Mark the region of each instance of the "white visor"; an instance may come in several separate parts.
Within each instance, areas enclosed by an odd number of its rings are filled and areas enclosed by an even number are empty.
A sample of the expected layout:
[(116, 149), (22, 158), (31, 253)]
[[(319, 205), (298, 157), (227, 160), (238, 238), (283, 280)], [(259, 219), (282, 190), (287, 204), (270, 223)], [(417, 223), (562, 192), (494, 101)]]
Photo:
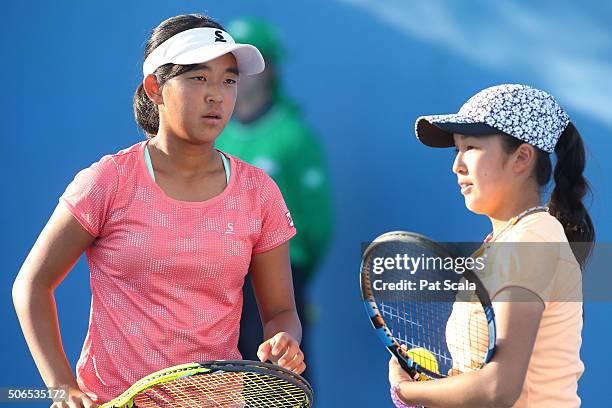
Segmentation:
[(226, 32), (220, 29), (208, 28), (194, 28), (178, 33), (162, 43), (152, 51), (143, 63), (143, 75), (146, 76), (153, 73), (160, 66), (170, 63), (182, 65), (198, 64), (207, 62), (230, 52), (235, 56), (239, 72), (246, 75), (253, 75), (262, 72), (265, 67), (264, 59), (257, 48), (248, 44), (236, 44), (233, 38)]

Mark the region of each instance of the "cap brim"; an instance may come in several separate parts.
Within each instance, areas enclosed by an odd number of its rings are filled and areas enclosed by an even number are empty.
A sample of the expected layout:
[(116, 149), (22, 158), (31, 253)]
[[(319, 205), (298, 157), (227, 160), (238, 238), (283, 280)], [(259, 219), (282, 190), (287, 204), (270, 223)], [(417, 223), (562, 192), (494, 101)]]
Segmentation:
[(482, 122), (475, 122), (472, 118), (457, 114), (449, 114), (447, 115), (438, 115), (422, 116), (417, 119), (415, 125), (415, 130), (417, 138), (425, 145), (438, 148), (451, 147), (455, 145), (453, 135), (455, 133), (470, 135), (488, 135), (502, 132)]
[(172, 63), (183, 65), (206, 63), (225, 54), (231, 53), (235, 56), (239, 72), (246, 75), (254, 75), (262, 72), (265, 68), (264, 58), (257, 48), (248, 44), (214, 44), (195, 49), (187, 53), (183, 54)]

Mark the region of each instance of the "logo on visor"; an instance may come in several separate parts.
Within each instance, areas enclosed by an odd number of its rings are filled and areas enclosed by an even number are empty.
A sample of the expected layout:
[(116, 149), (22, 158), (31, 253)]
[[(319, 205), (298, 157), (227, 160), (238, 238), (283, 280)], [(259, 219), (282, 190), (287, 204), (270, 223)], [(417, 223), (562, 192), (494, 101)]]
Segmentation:
[(223, 37), (223, 33), (221, 30), (217, 30), (216, 32), (215, 30), (215, 42), (227, 42), (227, 40)]

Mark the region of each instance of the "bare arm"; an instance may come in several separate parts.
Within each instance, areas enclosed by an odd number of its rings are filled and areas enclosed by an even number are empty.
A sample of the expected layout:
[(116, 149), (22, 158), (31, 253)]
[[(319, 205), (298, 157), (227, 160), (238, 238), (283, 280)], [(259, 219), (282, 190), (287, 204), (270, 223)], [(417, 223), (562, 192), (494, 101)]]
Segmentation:
[(269, 357), (282, 366), (301, 373), (304, 369), (303, 355), (299, 347), (301, 339), (301, 326), (296, 309), (293, 290), (289, 253), (289, 243), (284, 244), (267, 252), (253, 255), (251, 263), (251, 276), (263, 326), (265, 342), (261, 345), (258, 354), (263, 361)]
[[(531, 291), (518, 287), (508, 287), (496, 296), (494, 304), (498, 337), (494, 359), (481, 370), (458, 375), (439, 380), (422, 382), (403, 381), (399, 385), (398, 394), (403, 401), (409, 405), (422, 405), (433, 408), (476, 407), (511, 407), (520, 396), (544, 306), (540, 298)], [(390, 363), (390, 381), (397, 384), (407, 376), (393, 358)]]
[(88, 233), (61, 203), (49, 219), (23, 264), (13, 285), (12, 295), (17, 314), (27, 343), (45, 384), (49, 387), (68, 385), (71, 389), (79, 390), (62, 346), (54, 295), (54, 290), (64, 278), (86, 248), (96, 239)]

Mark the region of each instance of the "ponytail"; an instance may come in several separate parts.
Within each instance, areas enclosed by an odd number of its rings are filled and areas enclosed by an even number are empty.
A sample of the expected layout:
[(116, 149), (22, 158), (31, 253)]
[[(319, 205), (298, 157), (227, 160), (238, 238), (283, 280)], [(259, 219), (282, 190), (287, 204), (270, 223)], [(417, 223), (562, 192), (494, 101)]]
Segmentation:
[(138, 124), (145, 132), (148, 138), (154, 137), (158, 133), (159, 127), (159, 115), (157, 106), (149, 98), (144, 89), (143, 83), (140, 83), (134, 95), (133, 102), (134, 115)]
[(556, 217), (563, 226), (567, 238), (570, 243), (577, 243), (572, 248), (577, 259), (581, 266), (585, 264), (592, 250), (595, 237), (595, 230), (590, 216), (582, 201), (583, 197), (590, 192), (590, 187), (583, 175), (585, 164), (585, 151), (582, 138), (573, 124), (569, 123), (556, 145), (555, 150), (557, 161), (553, 174), (555, 185), (548, 204), (550, 214)]

